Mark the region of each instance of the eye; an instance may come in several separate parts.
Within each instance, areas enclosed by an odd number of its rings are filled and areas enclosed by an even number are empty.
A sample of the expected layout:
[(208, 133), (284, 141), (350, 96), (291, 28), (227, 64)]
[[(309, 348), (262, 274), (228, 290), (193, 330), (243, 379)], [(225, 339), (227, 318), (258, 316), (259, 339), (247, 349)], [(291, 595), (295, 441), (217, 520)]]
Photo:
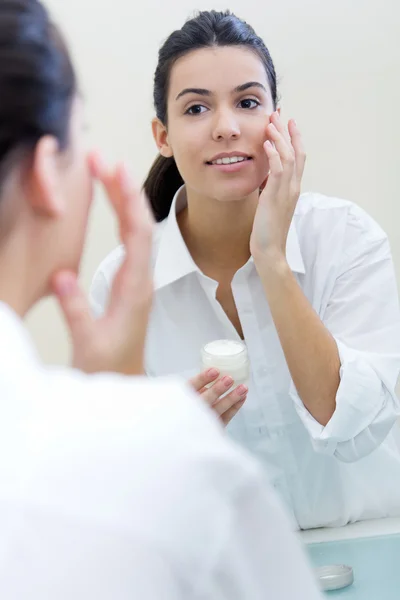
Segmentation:
[(185, 113), (185, 114), (192, 115), (197, 115), (201, 114), (208, 109), (202, 105), (194, 105), (190, 107), (189, 107)]
[(241, 100), (239, 103), (239, 106), (243, 109), (249, 109), (251, 110), (256, 108), (261, 105), (260, 104), (257, 100), (248, 98), (248, 99)]

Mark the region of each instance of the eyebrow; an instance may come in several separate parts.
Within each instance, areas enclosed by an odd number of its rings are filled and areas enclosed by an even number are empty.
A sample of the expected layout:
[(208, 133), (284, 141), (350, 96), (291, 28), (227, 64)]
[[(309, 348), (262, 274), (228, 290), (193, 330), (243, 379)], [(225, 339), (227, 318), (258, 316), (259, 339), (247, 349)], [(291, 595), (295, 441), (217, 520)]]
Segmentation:
[[(214, 94), (209, 90), (201, 88), (186, 88), (180, 92), (176, 98), (176, 101), (185, 95), (189, 94), (193, 94), (201, 96), (211, 96)], [(236, 87), (233, 91), (233, 93), (239, 93), (247, 90), (254, 87), (259, 88), (266, 92), (267, 91), (264, 85), (260, 83), (255, 81), (251, 81), (240, 85)]]

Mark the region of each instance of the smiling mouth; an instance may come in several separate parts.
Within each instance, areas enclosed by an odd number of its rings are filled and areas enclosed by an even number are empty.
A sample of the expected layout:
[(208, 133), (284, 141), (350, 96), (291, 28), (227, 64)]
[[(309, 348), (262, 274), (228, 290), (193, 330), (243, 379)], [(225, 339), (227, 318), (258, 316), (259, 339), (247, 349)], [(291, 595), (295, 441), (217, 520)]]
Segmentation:
[(232, 157), (226, 157), (217, 159), (213, 161), (207, 161), (206, 164), (209, 165), (226, 165), (233, 164), (241, 162), (245, 162), (253, 159), (251, 158), (253, 157), (234, 156)]

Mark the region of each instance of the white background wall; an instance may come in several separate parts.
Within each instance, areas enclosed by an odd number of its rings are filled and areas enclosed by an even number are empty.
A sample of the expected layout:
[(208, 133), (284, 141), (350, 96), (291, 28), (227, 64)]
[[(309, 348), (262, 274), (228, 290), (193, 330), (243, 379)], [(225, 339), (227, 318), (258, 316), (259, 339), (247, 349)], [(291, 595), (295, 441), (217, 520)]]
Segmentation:
[[(309, 158), (302, 189), (341, 196), (355, 201), (372, 214), (389, 235), (400, 282), (400, 237), (397, 230), (400, 224), (400, 153), (398, 148), (400, 136), (400, 5), (397, 0), (281, 0), (273, 2), (232, 0), (229, 4), (216, 0), (212, 3), (201, 0), (147, 0), (140, 2), (124, 0), (45, 0), (66, 35), (74, 55), (86, 101), (91, 144), (100, 147), (109, 160), (126, 159), (138, 181), (142, 182), (155, 155), (150, 126), (152, 115), (152, 81), (159, 46), (166, 37), (197, 9), (230, 9), (253, 25), (269, 47), (280, 79), (281, 107), (285, 118), (295, 117), (303, 132)], [(55, 303), (50, 300), (43, 303), (29, 316), (29, 327), (44, 359), (49, 362), (66, 362), (70, 358), (67, 334)], [(100, 192), (92, 216), (82, 273), (82, 284), (87, 288), (97, 264), (117, 243), (113, 217)]]

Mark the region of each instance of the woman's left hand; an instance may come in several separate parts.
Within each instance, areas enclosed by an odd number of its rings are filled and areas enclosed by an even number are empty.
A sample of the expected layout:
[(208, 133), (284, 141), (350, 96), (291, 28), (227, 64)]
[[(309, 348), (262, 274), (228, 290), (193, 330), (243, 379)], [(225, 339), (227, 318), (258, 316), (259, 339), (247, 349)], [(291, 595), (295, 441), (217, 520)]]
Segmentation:
[(300, 192), (301, 184), (305, 163), (305, 153), (303, 147), (301, 135), (294, 120), (289, 121), (287, 131), (283, 124), (278, 113), (274, 111), (267, 129), (268, 140), (263, 145), (269, 161), (270, 171), (260, 198), (254, 221), (250, 242), (250, 250), (256, 264), (265, 260), (281, 258), (286, 260), (286, 244), (288, 233)]

